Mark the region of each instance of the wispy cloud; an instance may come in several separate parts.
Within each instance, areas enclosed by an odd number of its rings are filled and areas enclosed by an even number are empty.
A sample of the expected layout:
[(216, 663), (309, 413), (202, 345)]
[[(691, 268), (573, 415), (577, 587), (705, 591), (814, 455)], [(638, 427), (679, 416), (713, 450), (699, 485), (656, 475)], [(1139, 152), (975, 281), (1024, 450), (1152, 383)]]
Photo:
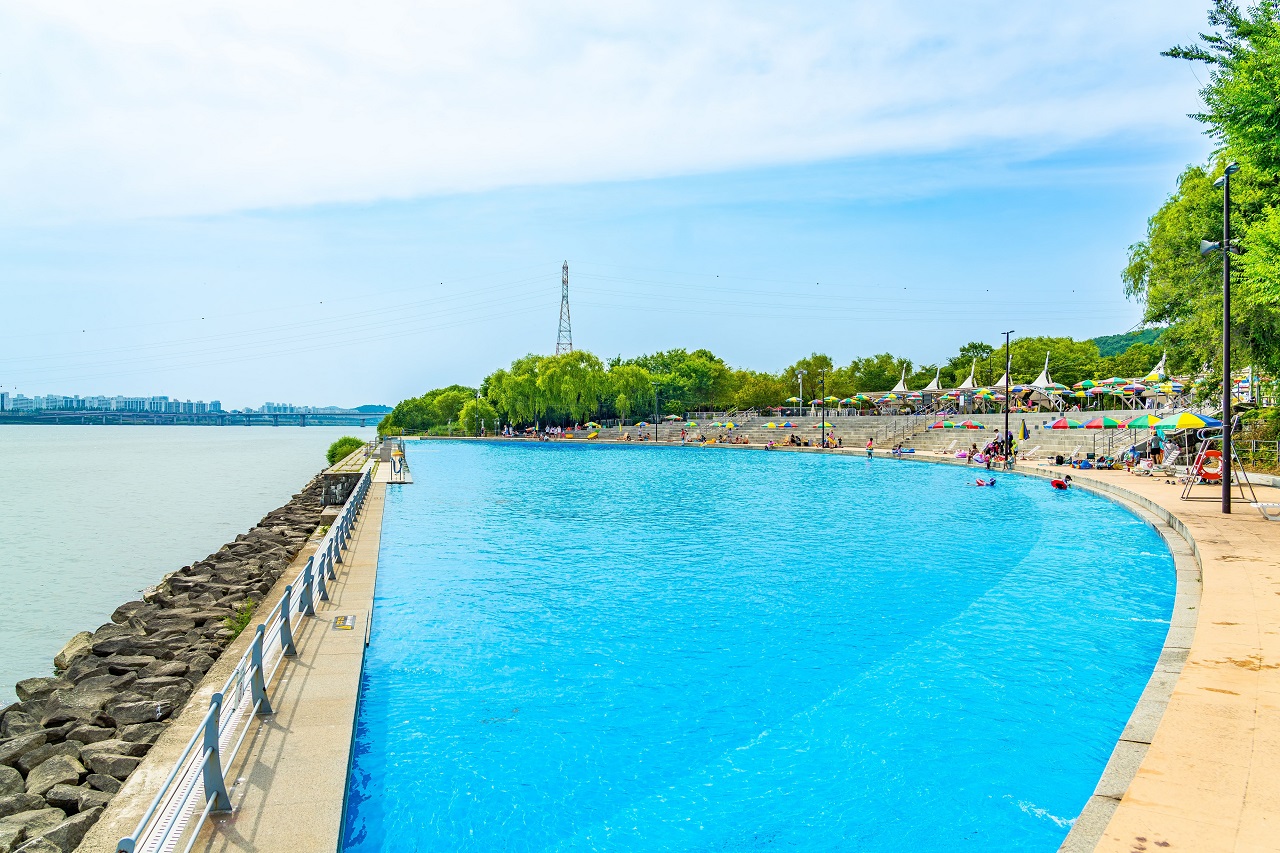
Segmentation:
[(1045, 152), (1122, 134), (1187, 133), (1185, 113), (1194, 107), (1194, 87), (1156, 53), (1202, 25), (1204, 0), (1040, 2), (765, 3), (393, 2), (360, 5), (315, 2), (111, 3), (87, 1), (10, 7), (0, 42), (0, 200), (9, 216), (158, 215), (395, 198), (519, 185), (632, 179), (885, 154), (937, 153), (983, 145)]

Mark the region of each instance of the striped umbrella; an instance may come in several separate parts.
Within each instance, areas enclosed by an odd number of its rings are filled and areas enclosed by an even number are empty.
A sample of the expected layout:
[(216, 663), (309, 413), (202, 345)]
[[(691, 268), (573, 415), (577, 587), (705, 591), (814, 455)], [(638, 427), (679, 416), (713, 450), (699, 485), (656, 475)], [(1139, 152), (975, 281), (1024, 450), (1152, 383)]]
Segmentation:
[(1092, 419), (1084, 423), (1084, 428), (1089, 429), (1093, 429), (1116, 428), (1121, 426), (1121, 422), (1113, 418), (1101, 416)]
[(1148, 414), (1142, 414), (1127, 421), (1122, 425), (1128, 429), (1144, 429), (1156, 426), (1160, 419), (1154, 415)]
[(1222, 422), (1207, 416), (1203, 416), (1190, 412), (1186, 412), (1167, 417), (1159, 421), (1155, 426), (1164, 429), (1194, 429), (1218, 427), (1222, 427)]

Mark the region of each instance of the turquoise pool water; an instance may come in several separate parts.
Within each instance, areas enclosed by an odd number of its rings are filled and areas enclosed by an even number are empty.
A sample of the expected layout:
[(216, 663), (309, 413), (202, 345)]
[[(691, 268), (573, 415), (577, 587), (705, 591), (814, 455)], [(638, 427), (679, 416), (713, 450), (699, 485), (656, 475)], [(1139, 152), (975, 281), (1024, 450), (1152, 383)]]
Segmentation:
[(972, 487), (975, 470), (894, 460), (718, 449), (433, 443), (408, 449), (416, 484), (388, 492), (375, 608), (346, 804), (345, 851), (465, 850), (470, 851), (1055, 850), (1091, 792), (1163, 646), (1174, 590), (1173, 562), (1156, 531), (1113, 504), (1082, 492), (1055, 493), (1041, 480), (1006, 475), (993, 490)]

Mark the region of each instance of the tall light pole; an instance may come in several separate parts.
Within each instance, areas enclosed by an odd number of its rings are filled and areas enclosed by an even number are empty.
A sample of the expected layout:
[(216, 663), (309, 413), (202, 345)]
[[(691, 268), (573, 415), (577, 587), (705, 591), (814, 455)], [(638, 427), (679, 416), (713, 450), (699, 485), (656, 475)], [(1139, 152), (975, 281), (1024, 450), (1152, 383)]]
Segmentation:
[(1230, 303), (1230, 255), (1241, 250), (1230, 241), (1230, 176), (1239, 170), (1239, 163), (1231, 162), (1225, 168), (1223, 176), (1214, 182), (1213, 187), (1223, 189), (1223, 239), (1217, 243), (1201, 240), (1201, 254), (1205, 255), (1214, 250), (1221, 250), (1223, 262), (1223, 284), (1222, 363), (1223, 369), (1222, 392), (1222, 422), (1223, 426), (1221, 482), (1222, 486), (1221, 507), (1224, 514), (1231, 514), (1232, 444), (1232, 401)]
[(800, 407), (802, 411), (804, 405), (803, 382), (803, 377), (807, 372), (799, 369), (795, 375), (799, 384), (799, 391)]
[(1010, 409), (1010, 368), (1011, 364), (1010, 345), (1010, 336), (1015, 330), (1004, 331), (1006, 338), (1006, 367), (1005, 371), (1004, 408), (1005, 454), (1006, 462), (1011, 468), (1012, 441), (1010, 437), (1009, 419)]
[(479, 387), (476, 392), (476, 412), (475, 416), (476, 420), (476, 437), (480, 437), (480, 408), (481, 392)]
[(652, 384), (654, 395), (654, 424), (653, 428), (654, 434), (654, 441), (657, 442), (658, 438), (659, 410), (658, 389), (658, 384), (654, 381)]
[(821, 437), (820, 447), (825, 448), (826, 434), (825, 407), (825, 369), (820, 369), (818, 382), (820, 390), (818, 395), (821, 399), (821, 418), (819, 426)]

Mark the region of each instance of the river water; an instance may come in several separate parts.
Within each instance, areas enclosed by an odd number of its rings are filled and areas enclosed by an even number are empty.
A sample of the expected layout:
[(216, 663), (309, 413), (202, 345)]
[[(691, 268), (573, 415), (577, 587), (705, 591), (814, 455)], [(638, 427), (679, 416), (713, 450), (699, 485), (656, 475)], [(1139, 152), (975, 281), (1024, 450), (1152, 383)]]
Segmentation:
[(0, 706), (14, 699), (14, 681), (52, 673), (52, 658), (73, 634), (107, 623), (112, 611), (169, 572), (200, 559), (254, 525), (265, 513), (285, 502), (324, 467), (328, 444), (344, 434), (372, 438), (374, 430), (351, 427), (0, 426), (0, 583), (6, 608), (0, 623)]

